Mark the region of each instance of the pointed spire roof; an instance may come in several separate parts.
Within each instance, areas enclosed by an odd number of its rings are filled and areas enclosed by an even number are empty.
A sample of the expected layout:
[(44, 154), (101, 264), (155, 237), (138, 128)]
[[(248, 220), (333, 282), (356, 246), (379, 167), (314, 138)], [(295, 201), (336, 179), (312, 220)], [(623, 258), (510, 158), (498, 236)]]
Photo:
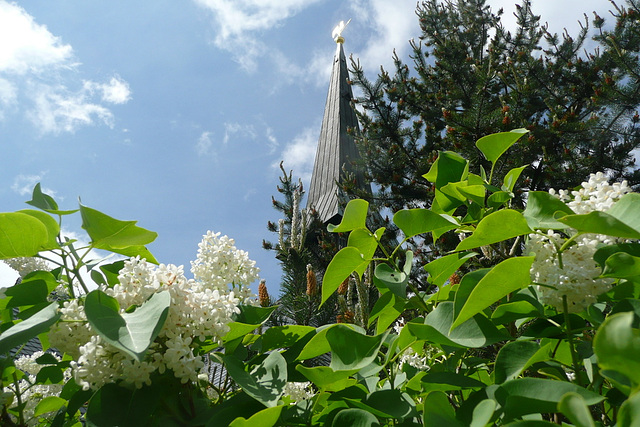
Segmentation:
[(336, 184), (344, 174), (343, 169), (354, 174), (359, 187), (371, 191), (369, 184), (365, 182), (363, 174), (353, 168), (352, 162), (360, 157), (353, 138), (348, 132), (349, 128), (359, 129), (357, 118), (351, 103), (353, 96), (351, 88), (348, 82), (349, 76), (343, 45), (344, 40), (339, 33), (336, 39), (337, 49), (335, 54), (323, 119), (308, 196), (307, 206), (316, 210), (321, 220), (325, 223), (339, 222), (345, 205), (340, 203), (339, 196), (340, 189)]

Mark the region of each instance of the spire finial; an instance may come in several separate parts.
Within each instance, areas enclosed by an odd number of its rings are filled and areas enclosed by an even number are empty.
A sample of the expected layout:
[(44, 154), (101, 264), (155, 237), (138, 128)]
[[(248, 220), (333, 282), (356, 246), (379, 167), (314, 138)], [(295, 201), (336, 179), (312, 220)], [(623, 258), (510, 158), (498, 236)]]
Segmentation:
[(342, 33), (349, 23), (350, 23), (351, 19), (350, 19), (345, 23), (344, 21), (340, 21), (338, 25), (333, 29), (332, 33), (332, 37), (336, 43), (344, 43), (344, 38), (342, 37)]

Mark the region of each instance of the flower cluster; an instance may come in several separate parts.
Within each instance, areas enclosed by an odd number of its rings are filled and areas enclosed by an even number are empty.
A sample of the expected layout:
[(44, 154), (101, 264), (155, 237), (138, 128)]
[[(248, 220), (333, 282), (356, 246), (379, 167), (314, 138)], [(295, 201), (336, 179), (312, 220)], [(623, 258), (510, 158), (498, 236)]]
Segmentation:
[[(28, 425), (41, 425), (43, 420), (47, 420), (52, 417), (56, 413), (46, 413), (35, 416), (35, 410), (37, 406), (44, 398), (52, 396), (58, 396), (62, 390), (64, 384), (44, 384), (36, 382), (36, 377), (42, 368), (51, 365), (37, 363), (37, 359), (44, 355), (41, 350), (30, 355), (21, 356), (14, 361), (15, 367), (23, 372), (25, 376), (19, 380), (10, 384), (3, 388), (2, 399), (0, 402), (0, 407), (5, 406), (8, 408), (18, 405), (19, 400), (24, 405), (23, 414), (25, 421)], [(71, 369), (66, 369), (63, 374), (64, 382), (68, 381), (71, 377)], [(57, 361), (61, 360), (58, 356), (52, 353)], [(18, 394), (21, 399), (16, 398)]]
[(283, 395), (288, 396), (294, 404), (301, 401), (311, 399), (315, 394), (311, 386), (311, 382), (286, 382)]
[[(553, 306), (559, 311), (563, 311), (563, 296), (567, 299), (568, 312), (580, 312), (596, 301), (598, 295), (608, 290), (613, 281), (612, 279), (600, 278), (601, 270), (593, 257), (599, 245), (616, 243), (616, 239), (604, 235), (584, 234), (573, 238), (572, 244), (558, 254), (559, 250), (567, 240), (559, 233), (550, 230), (545, 234), (541, 233), (531, 234), (525, 252), (535, 254), (535, 260), (531, 268), (531, 275), (533, 282), (538, 284), (537, 289), (541, 302)], [(548, 192), (563, 201), (577, 214), (586, 214), (593, 211), (605, 211), (630, 190), (626, 181), (610, 184), (603, 173), (590, 174), (589, 180), (582, 183), (581, 188), (575, 191), (561, 190), (557, 192), (553, 189)]]
[(197, 260), (193, 264), (195, 279), (186, 279), (182, 266), (164, 265), (155, 266), (138, 257), (126, 260), (118, 278), (119, 283), (111, 288), (103, 287), (104, 292), (117, 300), (122, 312), (131, 306), (140, 306), (155, 293), (168, 291), (171, 297), (169, 313), (162, 329), (142, 361), (133, 360), (123, 352), (103, 341), (101, 337), (93, 331), (87, 322), (82, 304), (76, 300), (66, 301), (61, 309), (62, 319), (51, 331), (50, 338), (52, 345), (73, 356), (75, 360), (71, 364), (76, 382), (85, 389), (97, 389), (107, 383), (121, 381), (139, 388), (151, 382), (151, 375), (155, 372), (162, 373), (169, 370), (184, 383), (198, 380), (198, 373), (204, 366), (203, 358), (197, 351), (198, 342), (209, 340), (217, 343), (228, 331), (232, 316), (240, 311), (238, 306), (252, 298), (248, 285), (257, 278), (258, 270), (245, 252), (236, 249), (231, 238), (209, 232), (201, 242)]
[(17, 258), (7, 259), (3, 261), (9, 266), (20, 274), (20, 278), (24, 279), (28, 274), (34, 271), (40, 270), (49, 271), (50, 269), (47, 263), (43, 259), (32, 257), (21, 257)]

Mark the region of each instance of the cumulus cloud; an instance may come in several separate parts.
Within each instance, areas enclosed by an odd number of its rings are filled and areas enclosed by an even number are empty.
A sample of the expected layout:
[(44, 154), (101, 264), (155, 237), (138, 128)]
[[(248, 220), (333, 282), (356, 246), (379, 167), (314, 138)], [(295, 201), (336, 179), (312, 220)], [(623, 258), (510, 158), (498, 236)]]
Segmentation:
[[(295, 175), (299, 176), (307, 186), (310, 181), (313, 170), (313, 166), (315, 158), (316, 150), (320, 129), (320, 122), (316, 125), (303, 129), (290, 143), (285, 146), (281, 154), (281, 158), (284, 166), (287, 170), (292, 169)], [(271, 164), (274, 169), (279, 169), (280, 161)]]
[[(126, 103), (131, 97), (131, 92), (126, 81), (115, 75), (106, 84), (89, 80), (81, 82), (77, 80), (79, 65), (75, 60), (72, 47), (51, 33), (46, 26), (39, 24), (21, 7), (14, 3), (0, 0), (0, 83), (0, 119), (6, 119), (9, 108), (27, 117), (41, 133), (73, 132), (80, 126), (98, 123), (113, 127), (113, 113), (102, 103), (119, 104)], [(69, 89), (74, 86), (81, 89)]]
[[(47, 173), (48, 172), (44, 171), (37, 174), (21, 174), (15, 177), (11, 187), (13, 191), (22, 196), (31, 195), (34, 187), (38, 183), (42, 182), (42, 180)], [(55, 197), (56, 193), (55, 191), (50, 189), (51, 188), (42, 187), (41, 191), (46, 194)]]
[(258, 58), (266, 53), (265, 47), (259, 38), (259, 33), (280, 26), (284, 21), (321, 0), (193, 0), (199, 5), (212, 12), (215, 22), (217, 33), (214, 40), (215, 45), (221, 49), (227, 50), (233, 54), (236, 61), (247, 71), (255, 71)]
[(223, 140), (223, 144), (227, 145), (229, 141), (236, 136), (247, 137), (245, 138), (255, 139), (257, 135), (254, 129), (253, 125), (245, 125), (238, 123), (233, 122), (233, 123), (224, 123), (225, 131)]

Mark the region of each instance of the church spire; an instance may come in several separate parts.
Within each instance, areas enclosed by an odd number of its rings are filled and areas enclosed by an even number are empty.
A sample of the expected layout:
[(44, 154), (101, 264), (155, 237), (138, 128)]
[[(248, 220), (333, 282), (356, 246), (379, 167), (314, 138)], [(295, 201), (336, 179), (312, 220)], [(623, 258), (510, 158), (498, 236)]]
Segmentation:
[(356, 115), (351, 103), (353, 96), (349, 80), (349, 75), (343, 47), (344, 39), (341, 34), (348, 23), (342, 21), (334, 30), (332, 35), (337, 44), (323, 119), (308, 196), (307, 206), (316, 210), (321, 220), (325, 223), (339, 222), (344, 207), (339, 200), (339, 188), (337, 184), (345, 170), (355, 175), (358, 186), (370, 190), (370, 185), (365, 183), (362, 173), (353, 170), (352, 162), (359, 158), (358, 151), (352, 136), (348, 133), (348, 129), (359, 129)]

